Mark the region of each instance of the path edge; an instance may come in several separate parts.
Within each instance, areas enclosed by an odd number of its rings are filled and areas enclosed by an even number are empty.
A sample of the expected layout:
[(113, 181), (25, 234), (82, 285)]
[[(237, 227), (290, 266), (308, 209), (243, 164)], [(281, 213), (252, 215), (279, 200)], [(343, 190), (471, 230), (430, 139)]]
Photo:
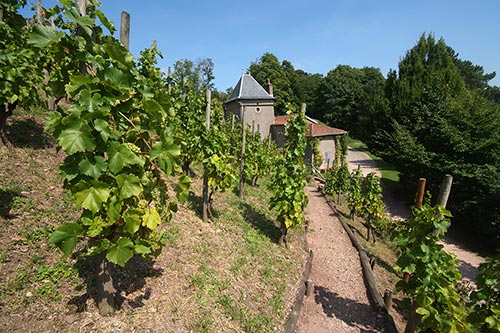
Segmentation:
[(305, 265), (304, 269), (295, 298), (294, 302), (291, 307), (287, 316), (284, 327), (284, 333), (293, 333), (295, 332), (301, 309), (303, 301), (306, 291), (306, 284), (309, 278), (310, 273), (312, 268), (312, 263), (314, 255), (312, 250), (309, 250), (309, 255)]
[(383, 331), (387, 333), (398, 333), (394, 320), (386, 307), (377, 285), (373, 271), (370, 266), (367, 252), (357, 240), (351, 229), (338, 213), (335, 207), (330, 200), (326, 196), (322, 190), (321, 192), (323, 196), (337, 218), (338, 218), (349, 237), (353, 246), (355, 247), (359, 254), (361, 264), (366, 288), (368, 289), (373, 309), (377, 312), (381, 313), (383, 320)]

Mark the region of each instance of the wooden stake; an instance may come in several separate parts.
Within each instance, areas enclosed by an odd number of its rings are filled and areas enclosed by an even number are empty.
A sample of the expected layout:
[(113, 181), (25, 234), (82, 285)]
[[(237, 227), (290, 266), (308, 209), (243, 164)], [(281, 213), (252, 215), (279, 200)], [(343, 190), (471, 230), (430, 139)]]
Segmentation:
[(37, 0), (36, 2), (36, 6), (37, 10), (36, 9), (37, 17), (37, 21), (38, 25), (41, 25), (42, 23), (42, 9), (41, 0)]
[(78, 8), (81, 15), (82, 16), (86, 16), (86, 14), (87, 0), (76, 0), (76, 3)]
[[(202, 189), (203, 204), (202, 211), (202, 218), (204, 222), (207, 222), (209, 217), (209, 212), (210, 208), (209, 197), (208, 173), (207, 170), (204, 170)], [(206, 108), (206, 130), (209, 131), (210, 127), (210, 114), (211, 104), (210, 106), (211, 100), (211, 91), (207, 89), (206, 94), (207, 103)]]
[(211, 90), (207, 89), (206, 92), (206, 98), (207, 102), (206, 109), (206, 130), (208, 131), (210, 128), (210, 121), (211, 103)]
[(120, 41), (124, 46), (127, 49), (129, 49), (130, 26), (130, 15), (128, 12), (122, 11), (121, 15), (120, 34)]
[(418, 187), (416, 203), (416, 208), (420, 208), (422, 206), (424, 198), (426, 182), (426, 179), (424, 178), (420, 178)]
[(448, 174), (444, 176), (443, 180), (437, 200), (436, 204), (442, 206), (440, 207), (446, 208), (449, 195), (451, 191), (451, 188), (453, 180), (453, 176)]
[(240, 200), (244, 199), (244, 179), (245, 181), (244, 172), (244, 165), (246, 145), (246, 136), (245, 115), (245, 107), (243, 104), (240, 108), (240, 116), (242, 123), (242, 147), (241, 154), (240, 173), (239, 196)]
[(234, 132), (235, 120), (236, 115), (234, 114), (232, 114), (231, 127), (231, 132)]

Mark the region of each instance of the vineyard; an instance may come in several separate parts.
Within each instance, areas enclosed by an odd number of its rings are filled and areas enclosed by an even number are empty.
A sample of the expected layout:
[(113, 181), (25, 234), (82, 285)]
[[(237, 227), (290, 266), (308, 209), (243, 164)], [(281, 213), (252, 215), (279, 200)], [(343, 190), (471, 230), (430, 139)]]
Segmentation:
[[(3, 228), (0, 234), (0, 330), (39, 331), (77, 331), (268, 332), (281, 331), (299, 283), (307, 253), (304, 248), (302, 223), (308, 199), (305, 189), (309, 170), (304, 162), (307, 129), (304, 106), (299, 112), (289, 105), (286, 113), (295, 115), (286, 123), (286, 142), (279, 149), (246, 126), (224, 119), (221, 101), (212, 97), (209, 87), (198, 87), (184, 77), (167, 75), (158, 69), (157, 60), (161, 55), (155, 42), (136, 60), (123, 42), (112, 36), (116, 28), (99, 9), (99, 1), (66, 1), (39, 14), (36, 20), (27, 21), (17, 12), (26, 3), (14, 0), (1, 2), (0, 29), (0, 80), (0, 133), (2, 141), (0, 172), (0, 219)], [(394, 271), (399, 278), (395, 290), (405, 300), (400, 309), (407, 312), (407, 331), (460, 332), (471, 331), (492, 332), (500, 330), (498, 257), (489, 259), (477, 280), (477, 289), (463, 294), (457, 286), (462, 277), (456, 268), (456, 260), (437, 243), (449, 227), (451, 214), (439, 205), (432, 206), (429, 199), (416, 204), (410, 219), (400, 224), (385, 218), (380, 179), (372, 173), (364, 177), (357, 171), (349, 173), (345, 160), (347, 143), (337, 138), (334, 168), (326, 174), (325, 192), (339, 205), (346, 204), (348, 219), (363, 218), (368, 245), (381, 240), (391, 244), (397, 256)]]

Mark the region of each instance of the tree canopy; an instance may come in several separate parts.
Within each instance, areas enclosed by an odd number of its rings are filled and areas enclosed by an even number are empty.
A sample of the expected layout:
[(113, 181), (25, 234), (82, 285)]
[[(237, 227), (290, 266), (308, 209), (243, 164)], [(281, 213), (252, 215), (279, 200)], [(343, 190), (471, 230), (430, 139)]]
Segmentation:
[(437, 40), (430, 34), (421, 36), (417, 43), (399, 63), (399, 71), (389, 73), (385, 88), (389, 109), (388, 120), (371, 139), (373, 145), (384, 153), (385, 157), (395, 163), (401, 172), (400, 177), (401, 183), (411, 189), (415, 187), (420, 177), (427, 177), (431, 192), (437, 193), (437, 187), (446, 173), (454, 175), (454, 185), (450, 199), (450, 209), (453, 213), (455, 222), (466, 227), (478, 236), (486, 236), (494, 242), (500, 241), (500, 201), (498, 179), (500, 168), (500, 106), (492, 97), (498, 88), (489, 86), (487, 82), (493, 78), (495, 73), (485, 74), (483, 68), (458, 58), (458, 54), (441, 39)]

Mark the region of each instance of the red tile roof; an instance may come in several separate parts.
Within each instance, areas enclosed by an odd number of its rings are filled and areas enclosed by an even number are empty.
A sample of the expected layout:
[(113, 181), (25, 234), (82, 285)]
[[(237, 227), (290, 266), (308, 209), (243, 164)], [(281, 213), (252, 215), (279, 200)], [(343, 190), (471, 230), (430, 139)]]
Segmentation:
[(275, 119), (274, 125), (282, 125), (286, 124), (287, 121), (291, 119), (293, 115), (278, 115), (280, 116), (276, 116)]
[(347, 131), (340, 129), (327, 126), (326, 125), (314, 124), (308, 123), (309, 136), (314, 137), (326, 136), (333, 135), (342, 135), (347, 133)]
[[(315, 137), (334, 135), (342, 135), (347, 133), (347, 131), (341, 129), (330, 127), (325, 125), (317, 124), (307, 121), (308, 131), (308, 136)], [(281, 115), (275, 117), (275, 121), (273, 125), (283, 125), (295, 115)]]

